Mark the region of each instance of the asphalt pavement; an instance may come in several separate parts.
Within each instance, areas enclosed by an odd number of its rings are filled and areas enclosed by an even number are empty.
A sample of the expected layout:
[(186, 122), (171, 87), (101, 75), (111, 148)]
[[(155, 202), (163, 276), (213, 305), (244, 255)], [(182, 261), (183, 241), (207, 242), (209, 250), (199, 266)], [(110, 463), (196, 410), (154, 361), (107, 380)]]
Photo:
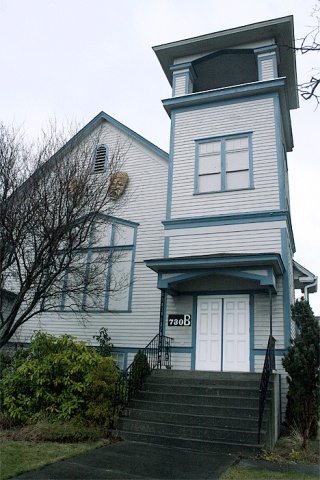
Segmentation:
[(87, 453), (75, 456), (46, 466), (40, 469), (21, 474), (15, 478), (19, 480), (80, 480), (117, 479), (126, 480), (142, 479), (155, 480), (166, 479), (171, 480), (176, 479), (187, 480), (192, 479), (197, 480), (208, 479), (212, 480), (219, 479), (223, 472), (237, 460), (237, 455), (210, 453), (205, 453), (134, 442), (122, 441), (107, 445)]
[(111, 479), (132, 480), (138, 479), (159, 480), (165, 479), (170, 480), (187, 480), (191, 479), (198, 480), (218, 480), (225, 471), (234, 464), (244, 469), (255, 470), (280, 471), (278, 472), (312, 475), (320, 478), (319, 465), (287, 464), (277, 464), (253, 458), (239, 458), (235, 455), (220, 453), (204, 453), (135, 442), (121, 441), (110, 444), (89, 452), (72, 457), (20, 475), (10, 480), (97, 480), (102, 479), (107, 480)]

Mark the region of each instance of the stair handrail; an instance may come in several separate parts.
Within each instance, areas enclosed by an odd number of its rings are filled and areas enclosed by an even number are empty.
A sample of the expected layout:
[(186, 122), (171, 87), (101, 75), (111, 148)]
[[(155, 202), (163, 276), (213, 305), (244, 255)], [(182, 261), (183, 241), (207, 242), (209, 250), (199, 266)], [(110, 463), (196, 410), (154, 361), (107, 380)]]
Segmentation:
[(270, 376), (272, 372), (275, 368), (275, 344), (276, 340), (271, 334), (268, 340), (268, 344), (265, 356), (264, 364), (260, 382), (259, 395), (259, 408), (258, 431), (258, 444), (260, 444), (262, 422), (265, 409), (267, 394), (269, 383)]
[(122, 372), (120, 374), (115, 386), (113, 402), (113, 419), (115, 419), (128, 404), (141, 388), (146, 379), (154, 369), (164, 367), (170, 370), (171, 366), (171, 347), (173, 338), (158, 334), (148, 343), (148, 345), (138, 351), (140, 355), (136, 355), (132, 363)]

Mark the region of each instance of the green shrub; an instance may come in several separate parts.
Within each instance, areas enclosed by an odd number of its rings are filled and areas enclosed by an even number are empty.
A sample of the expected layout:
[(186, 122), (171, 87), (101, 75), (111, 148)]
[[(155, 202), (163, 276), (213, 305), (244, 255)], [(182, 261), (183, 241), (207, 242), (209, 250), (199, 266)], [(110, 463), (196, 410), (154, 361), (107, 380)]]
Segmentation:
[(96, 349), (88, 349), (85, 342), (77, 341), (72, 337), (67, 335), (56, 337), (43, 332), (36, 332), (32, 338), (30, 346), (15, 368), (7, 366), (5, 374), (0, 383), (2, 394), (3, 409), (11, 418), (25, 424), (38, 422), (44, 419), (63, 422), (73, 419), (79, 423), (108, 426), (112, 419), (112, 411), (111, 404), (113, 400), (114, 387), (118, 374), (112, 358), (100, 356)]
[(149, 375), (150, 375), (151, 371), (147, 357), (141, 350), (138, 350), (137, 354), (135, 355), (132, 367), (130, 386), (129, 388), (133, 394), (140, 390), (143, 383)]
[(315, 318), (309, 303), (303, 299), (297, 300), (291, 308), (292, 314), (292, 318), (297, 327), (297, 335), (295, 339), (291, 340), (291, 344), (282, 361), (283, 365), (289, 376), (287, 378), (289, 386), (287, 395), (286, 422), (290, 428), (297, 428), (303, 436), (303, 447), (305, 447), (308, 440), (316, 437), (318, 428), (320, 400), (319, 384), (320, 350), (320, 328), (319, 323)]

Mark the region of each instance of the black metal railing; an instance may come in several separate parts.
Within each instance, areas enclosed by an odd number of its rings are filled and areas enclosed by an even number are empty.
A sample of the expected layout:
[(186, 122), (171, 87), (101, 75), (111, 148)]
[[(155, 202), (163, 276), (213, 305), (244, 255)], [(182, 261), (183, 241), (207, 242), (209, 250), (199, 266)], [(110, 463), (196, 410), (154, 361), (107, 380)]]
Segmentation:
[(272, 372), (275, 368), (275, 343), (276, 341), (272, 335), (269, 336), (268, 344), (265, 357), (264, 365), (261, 377), (259, 392), (259, 409), (258, 432), (258, 442), (260, 445), (261, 432), (262, 422), (266, 403), (268, 387), (269, 383), (270, 376)]
[(130, 401), (137, 393), (141, 388), (146, 379), (154, 369), (164, 367), (169, 369), (171, 366), (171, 350), (172, 338), (157, 334), (144, 349), (139, 350), (133, 361), (126, 370), (121, 373), (115, 387), (113, 406), (113, 418), (116, 418), (120, 414), (124, 407), (128, 405)]

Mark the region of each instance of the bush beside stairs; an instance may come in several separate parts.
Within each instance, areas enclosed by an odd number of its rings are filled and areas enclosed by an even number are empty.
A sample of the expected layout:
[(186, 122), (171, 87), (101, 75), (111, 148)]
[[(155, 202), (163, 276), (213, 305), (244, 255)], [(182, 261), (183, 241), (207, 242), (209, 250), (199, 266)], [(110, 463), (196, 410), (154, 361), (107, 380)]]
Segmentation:
[(116, 424), (117, 434), (122, 438), (127, 440), (206, 452), (219, 452), (237, 454), (256, 454), (264, 447), (266, 436), (266, 428), (270, 410), (272, 381), (269, 388), (267, 403), (262, 428), (260, 445), (258, 441), (259, 389), (261, 375), (257, 373), (211, 372), (197, 371), (155, 370), (148, 378), (143, 387), (136, 397), (126, 409)]

